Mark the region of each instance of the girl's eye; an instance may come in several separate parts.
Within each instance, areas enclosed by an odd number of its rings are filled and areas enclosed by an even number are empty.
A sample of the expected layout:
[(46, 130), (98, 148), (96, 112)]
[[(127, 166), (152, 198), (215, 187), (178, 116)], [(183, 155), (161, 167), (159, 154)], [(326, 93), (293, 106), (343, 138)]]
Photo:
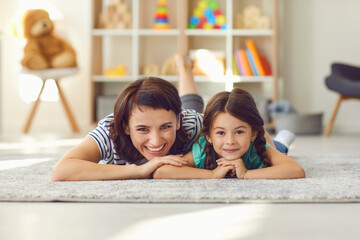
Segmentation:
[(236, 133), (236, 134), (240, 134), (245, 133), (241, 130), (237, 130)]
[(217, 131), (216, 134), (219, 135), (224, 135), (224, 131)]

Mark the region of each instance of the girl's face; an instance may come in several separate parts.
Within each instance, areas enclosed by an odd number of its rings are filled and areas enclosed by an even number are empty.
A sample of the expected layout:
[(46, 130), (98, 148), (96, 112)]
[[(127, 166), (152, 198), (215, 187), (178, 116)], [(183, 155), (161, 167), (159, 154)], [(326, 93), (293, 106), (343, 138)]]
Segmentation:
[(250, 125), (238, 119), (227, 113), (220, 113), (214, 118), (210, 131), (210, 136), (207, 136), (207, 140), (212, 144), (216, 153), (227, 160), (235, 160), (243, 157), (243, 156), (249, 148), (251, 141), (255, 140), (256, 136), (256, 133), (252, 133), (252, 129)]
[(156, 157), (164, 156), (168, 153), (175, 141), (176, 137), (176, 131), (180, 126), (180, 121), (176, 118), (176, 114), (172, 111), (168, 111), (164, 109), (155, 109), (151, 107), (141, 106), (141, 110), (139, 107), (135, 107), (132, 111), (125, 133), (129, 135), (134, 146), (146, 159), (151, 160)]

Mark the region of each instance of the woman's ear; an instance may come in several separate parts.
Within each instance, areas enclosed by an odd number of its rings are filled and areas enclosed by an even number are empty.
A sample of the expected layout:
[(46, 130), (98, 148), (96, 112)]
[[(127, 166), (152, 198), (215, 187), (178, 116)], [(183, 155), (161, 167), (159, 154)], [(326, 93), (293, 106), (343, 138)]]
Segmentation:
[(180, 129), (181, 119), (180, 117), (182, 116), (180, 114), (177, 118), (176, 130), (179, 130)]
[[(130, 135), (129, 127), (128, 126), (124, 126), (124, 130), (126, 135)], [(124, 123), (124, 125), (125, 125), (125, 124)]]

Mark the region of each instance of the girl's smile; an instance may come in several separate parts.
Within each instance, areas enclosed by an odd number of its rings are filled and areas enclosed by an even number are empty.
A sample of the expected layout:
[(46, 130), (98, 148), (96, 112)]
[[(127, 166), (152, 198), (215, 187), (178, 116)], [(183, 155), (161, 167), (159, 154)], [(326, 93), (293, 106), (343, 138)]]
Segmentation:
[(217, 154), (224, 158), (228, 160), (233, 160), (241, 158), (246, 152), (249, 149), (251, 141), (252, 141), (256, 138), (256, 134), (253, 133), (250, 125), (231, 115), (227, 113), (220, 113), (214, 118), (212, 126), (210, 132), (210, 136), (207, 136), (207, 140), (212, 143), (213, 147)]
[(240, 149), (238, 148), (236, 149), (224, 149), (222, 150), (230, 154), (233, 153), (234, 153)]

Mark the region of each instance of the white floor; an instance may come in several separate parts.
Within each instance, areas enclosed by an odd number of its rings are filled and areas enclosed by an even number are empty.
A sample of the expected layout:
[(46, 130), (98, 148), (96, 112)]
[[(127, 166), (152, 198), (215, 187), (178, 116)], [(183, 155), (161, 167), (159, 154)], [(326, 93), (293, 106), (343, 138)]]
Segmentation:
[[(80, 203), (28, 203), (0, 202), (0, 239), (77, 239), (81, 240), (104, 239), (237, 239), (343, 239), (359, 239), (360, 233), (360, 203), (334, 204), (146, 204)], [(360, 135), (341, 136), (333, 135), (329, 138), (324, 138), (320, 136), (298, 136), (291, 148), (289, 155), (298, 156), (307, 154), (320, 155), (352, 155), (360, 158)], [(62, 153), (78, 142), (81, 138), (58, 139), (52, 136), (23, 137), (10, 140), (4, 136), (0, 136), (0, 152), (45, 153)]]

